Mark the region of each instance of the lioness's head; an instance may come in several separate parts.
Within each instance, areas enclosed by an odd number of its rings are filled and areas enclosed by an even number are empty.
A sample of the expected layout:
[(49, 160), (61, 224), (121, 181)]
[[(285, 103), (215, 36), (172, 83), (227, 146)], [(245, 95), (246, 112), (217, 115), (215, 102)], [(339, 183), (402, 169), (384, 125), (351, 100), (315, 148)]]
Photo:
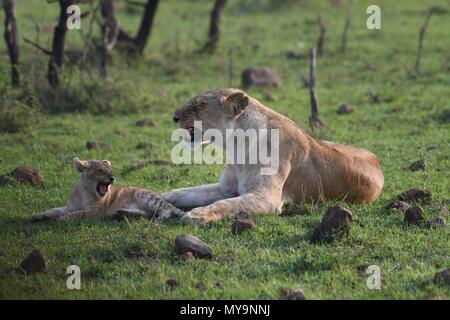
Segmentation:
[(87, 161), (74, 158), (74, 165), (79, 177), (79, 180), (82, 184), (86, 190), (94, 194), (99, 198), (103, 197), (108, 193), (109, 187), (114, 181), (115, 179), (112, 172), (112, 167), (110, 161), (106, 160), (91, 160)]
[(174, 113), (173, 120), (178, 124), (180, 128), (188, 130), (193, 142), (194, 136), (194, 121), (202, 121), (202, 133), (209, 129), (218, 129), (222, 131), (231, 126), (233, 121), (242, 115), (249, 103), (249, 99), (245, 93), (239, 89), (227, 88), (209, 91), (193, 98)]

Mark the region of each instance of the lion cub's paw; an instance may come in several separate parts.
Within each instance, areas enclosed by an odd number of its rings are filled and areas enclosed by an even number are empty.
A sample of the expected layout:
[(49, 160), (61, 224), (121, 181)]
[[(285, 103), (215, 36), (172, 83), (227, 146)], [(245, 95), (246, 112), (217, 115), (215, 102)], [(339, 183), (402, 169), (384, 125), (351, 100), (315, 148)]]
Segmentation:
[(175, 207), (170, 207), (172, 208), (169, 208), (162, 210), (159, 211), (156, 216), (158, 220), (163, 220), (175, 217), (181, 217), (185, 215), (186, 213), (183, 211)]

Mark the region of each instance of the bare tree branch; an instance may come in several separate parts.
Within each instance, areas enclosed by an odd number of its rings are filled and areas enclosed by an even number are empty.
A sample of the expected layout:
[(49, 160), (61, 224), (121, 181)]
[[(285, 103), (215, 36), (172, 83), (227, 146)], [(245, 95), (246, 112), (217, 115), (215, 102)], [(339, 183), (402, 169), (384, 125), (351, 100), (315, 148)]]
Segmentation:
[(45, 48), (44, 48), (37, 43), (29, 39), (24, 37), (23, 39), (25, 43), (27, 43), (38, 49), (43, 52), (43, 53), (48, 55), (52, 55), (52, 51)]
[(341, 52), (344, 53), (347, 51), (347, 41), (348, 33), (351, 23), (351, 19), (353, 8), (353, 0), (350, 0), (348, 8), (348, 10), (345, 22), (344, 29), (342, 36)]
[(65, 38), (67, 30), (67, 24), (66, 24), (68, 17), (67, 8), (75, 3), (75, 0), (59, 0), (60, 10), (60, 14), (58, 23), (55, 28), (52, 44), (52, 51), (49, 63), (48, 70), (48, 80), (51, 86), (55, 87), (59, 86), (60, 82), (59, 76), (59, 72), (63, 64), (64, 52)]
[(310, 122), (310, 126), (313, 131), (320, 130), (323, 125), (323, 123), (319, 117), (318, 106), (318, 101), (316, 89), (315, 66), (316, 68), (316, 48), (312, 48), (311, 51), (310, 74), (309, 84), (310, 92), (311, 113)]
[(211, 52), (215, 50), (219, 39), (220, 31), (220, 21), (224, 8), (226, 4), (227, 0), (216, 0), (212, 10), (211, 15), (209, 33), (209, 40), (205, 45), (204, 50), (211, 51)]
[(19, 40), (15, 9), (15, 0), (4, 0), (3, 5), (5, 13), (5, 29), (4, 36), (7, 46), (11, 64), (11, 80), (13, 85), (16, 86), (20, 84), (20, 76), (18, 68), (19, 60)]

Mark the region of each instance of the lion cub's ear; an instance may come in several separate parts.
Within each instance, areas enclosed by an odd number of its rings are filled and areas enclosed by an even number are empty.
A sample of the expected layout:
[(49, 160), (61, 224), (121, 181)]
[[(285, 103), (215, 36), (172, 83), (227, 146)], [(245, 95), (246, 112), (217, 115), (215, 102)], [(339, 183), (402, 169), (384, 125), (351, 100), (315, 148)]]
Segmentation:
[(248, 97), (243, 93), (241, 92), (237, 92), (232, 94), (227, 97), (224, 104), (226, 109), (229, 111), (236, 117), (242, 113), (248, 105), (249, 101)]
[(80, 173), (81, 173), (86, 170), (89, 166), (88, 161), (81, 160), (77, 157), (73, 159), (74, 166), (77, 172)]
[(108, 160), (102, 160), (104, 164), (105, 164), (110, 167), (112, 167), (111, 164), (112, 163)]

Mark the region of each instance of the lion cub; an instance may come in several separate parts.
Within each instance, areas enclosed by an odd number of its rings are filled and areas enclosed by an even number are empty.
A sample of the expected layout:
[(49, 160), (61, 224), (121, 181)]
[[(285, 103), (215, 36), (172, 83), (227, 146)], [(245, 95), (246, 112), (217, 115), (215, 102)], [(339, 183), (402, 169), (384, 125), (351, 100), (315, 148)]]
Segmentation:
[(115, 179), (113, 175), (110, 161), (106, 160), (96, 160), (84, 161), (74, 157), (73, 162), (79, 178), (77, 182), (71, 191), (70, 200), (67, 206), (59, 208), (54, 208), (42, 213), (34, 215), (32, 219), (36, 221), (51, 219), (62, 221), (84, 218), (122, 218), (125, 216), (136, 216), (164, 218), (184, 215), (184, 212), (178, 209), (163, 199), (159, 193), (147, 189), (136, 187), (117, 187), (112, 185)]

